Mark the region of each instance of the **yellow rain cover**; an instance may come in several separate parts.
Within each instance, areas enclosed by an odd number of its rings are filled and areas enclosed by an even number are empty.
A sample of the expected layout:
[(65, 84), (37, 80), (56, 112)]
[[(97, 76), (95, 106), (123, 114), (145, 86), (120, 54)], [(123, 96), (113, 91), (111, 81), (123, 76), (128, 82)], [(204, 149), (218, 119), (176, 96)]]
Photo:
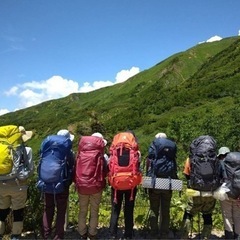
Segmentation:
[(13, 166), (13, 155), (16, 148), (20, 145), (22, 141), (21, 134), (19, 131), (18, 126), (12, 125), (8, 125), (6, 126), (1, 126), (0, 129), (0, 175), (3, 175), (11, 173)]

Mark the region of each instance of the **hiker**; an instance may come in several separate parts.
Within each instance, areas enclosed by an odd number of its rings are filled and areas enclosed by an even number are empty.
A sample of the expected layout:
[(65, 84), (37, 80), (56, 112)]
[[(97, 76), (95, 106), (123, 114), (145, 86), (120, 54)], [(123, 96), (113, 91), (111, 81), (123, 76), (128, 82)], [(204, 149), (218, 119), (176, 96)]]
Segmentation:
[[(240, 211), (239, 198), (236, 199), (227, 192), (229, 195), (227, 199), (223, 200), (220, 201), (220, 205), (221, 207), (224, 225), (225, 239), (239, 239), (240, 237)], [(235, 167), (239, 169), (240, 169), (240, 153), (229, 152), (231, 150), (227, 147), (221, 147), (218, 152), (218, 158), (221, 164), (221, 169), (222, 183), (224, 184), (229, 182), (227, 181), (233, 178), (230, 176), (232, 172), (238, 172), (240, 171), (236, 171)], [(236, 159), (237, 161), (234, 160)], [(227, 170), (229, 169), (230, 171)]]
[(41, 145), (40, 154), (40, 161), (38, 167), (38, 177), (37, 188), (42, 192), (44, 200), (44, 210), (42, 220), (42, 233), (43, 239), (47, 239), (51, 238), (53, 226), (52, 227), (55, 211), (55, 207), (56, 209), (55, 231), (52, 236), (53, 240), (64, 239), (64, 232), (65, 216), (67, 208), (68, 202), (69, 192), (69, 188), (73, 180), (73, 174), (75, 162), (75, 156), (72, 150), (72, 141), (74, 140), (74, 136), (67, 129), (63, 129), (59, 131), (58, 130), (57, 135), (51, 135), (44, 139)]
[(139, 149), (138, 143), (135, 134), (131, 131), (127, 131), (116, 134), (113, 139), (110, 149), (110, 154), (108, 166), (109, 170), (108, 177), (109, 184), (111, 187), (111, 213), (110, 224), (109, 229), (110, 239), (116, 239), (118, 232), (118, 221), (121, 209), (123, 203), (124, 201), (124, 239), (132, 239), (134, 234), (133, 235), (134, 219), (134, 208), (135, 200), (137, 192), (137, 185), (141, 183), (142, 175), (140, 169), (140, 161), (141, 155)]
[[(175, 143), (167, 138), (167, 135), (164, 133), (159, 133), (155, 135), (155, 138), (151, 144), (148, 151), (147, 164), (147, 176), (152, 177), (152, 181), (155, 181), (156, 181), (156, 178), (165, 178), (178, 179), (177, 172), (176, 158), (177, 148)], [(172, 190), (167, 190), (159, 189), (155, 188), (149, 188), (148, 191), (150, 204), (150, 208), (149, 219), (151, 231), (151, 236), (157, 238), (159, 234), (161, 238), (166, 239), (170, 238), (169, 234), (170, 214), (170, 207), (172, 195)], [(154, 182), (154, 187), (156, 183)]]
[[(28, 178), (33, 175), (34, 169), (34, 165), (32, 157), (32, 148), (25, 145), (25, 142), (31, 138), (33, 133), (32, 131), (26, 131), (23, 126), (7, 125), (9, 126), (0, 126), (0, 137), (1, 141), (0, 154), (0, 219), (0, 239), (2, 239), (5, 231), (5, 221), (12, 208), (13, 219), (11, 235), (11, 240), (16, 240), (20, 238), (23, 229), (24, 211), (26, 205), (28, 184)], [(5, 148), (8, 151), (4, 151)], [(10, 161), (8, 165), (8, 160)]]
[(195, 214), (201, 213), (203, 218), (202, 239), (209, 239), (211, 234), (212, 226), (212, 213), (214, 209), (216, 202), (212, 195), (213, 191), (219, 187), (218, 178), (219, 178), (218, 174), (219, 164), (218, 166), (216, 147), (216, 141), (212, 137), (207, 135), (203, 135), (193, 140), (190, 146), (190, 152), (189, 156), (186, 160), (183, 172), (186, 178), (188, 187), (187, 192), (187, 206), (184, 213), (182, 225), (181, 230), (181, 238), (186, 239), (192, 232), (192, 221)]
[[(77, 155), (76, 162), (75, 185), (78, 193), (79, 201), (78, 231), (80, 235), (80, 239), (95, 239), (97, 235), (98, 231), (99, 209), (101, 201), (103, 191), (106, 185), (107, 165), (108, 158), (104, 151), (107, 141), (104, 139), (102, 133), (97, 132), (89, 136), (82, 136), (79, 142)], [(90, 209), (90, 213), (89, 222), (87, 218), (88, 214), (88, 209)]]

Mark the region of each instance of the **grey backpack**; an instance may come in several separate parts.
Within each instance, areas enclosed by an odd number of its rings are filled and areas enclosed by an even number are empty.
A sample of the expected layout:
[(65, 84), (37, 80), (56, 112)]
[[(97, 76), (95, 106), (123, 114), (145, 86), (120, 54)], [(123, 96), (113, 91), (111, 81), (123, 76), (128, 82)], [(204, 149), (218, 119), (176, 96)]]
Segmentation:
[(213, 191), (217, 189), (220, 185), (219, 165), (217, 158), (217, 153), (216, 148), (217, 150), (216, 142), (214, 138), (208, 135), (203, 135), (193, 140), (190, 146), (190, 153), (189, 157), (190, 161), (190, 179), (189, 184), (191, 188), (196, 190), (203, 191)]
[(239, 199), (240, 197), (240, 152), (232, 152), (228, 153), (222, 163), (223, 168), (224, 172), (224, 182), (226, 182), (226, 186), (231, 190), (228, 192), (227, 191), (228, 196), (234, 199)]

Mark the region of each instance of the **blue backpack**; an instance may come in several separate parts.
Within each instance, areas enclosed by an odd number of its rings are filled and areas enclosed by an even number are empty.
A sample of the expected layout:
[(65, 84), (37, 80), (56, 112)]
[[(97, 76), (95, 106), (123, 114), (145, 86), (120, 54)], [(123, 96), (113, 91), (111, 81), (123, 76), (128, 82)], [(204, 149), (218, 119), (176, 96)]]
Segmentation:
[(63, 136), (57, 135), (51, 135), (44, 139), (41, 145), (40, 154), (40, 159), (37, 171), (38, 173), (38, 177), (37, 188), (42, 192), (51, 193), (55, 194), (56, 193), (60, 193), (64, 191), (65, 187), (70, 185), (72, 181), (73, 173), (73, 155), (71, 150), (72, 148), (72, 141)]
[(148, 177), (152, 177), (152, 184), (153, 188), (155, 186), (156, 178), (165, 178), (176, 179), (178, 178), (177, 173), (177, 169), (176, 158), (177, 148), (176, 144), (172, 141), (168, 139), (164, 138), (156, 138), (152, 143), (150, 146), (148, 155), (149, 165), (148, 171), (147, 174)]

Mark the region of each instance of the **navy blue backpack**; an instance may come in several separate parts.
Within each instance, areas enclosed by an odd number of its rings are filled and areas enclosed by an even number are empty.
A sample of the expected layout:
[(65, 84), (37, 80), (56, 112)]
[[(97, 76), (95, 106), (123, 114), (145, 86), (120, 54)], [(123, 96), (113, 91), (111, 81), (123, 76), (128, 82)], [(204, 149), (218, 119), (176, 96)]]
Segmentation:
[(163, 138), (156, 138), (152, 143), (149, 149), (148, 160), (149, 158), (150, 164), (147, 174), (150, 177), (152, 177), (152, 186), (155, 186), (156, 178), (165, 178), (176, 179), (178, 178), (177, 174), (176, 155), (177, 151), (177, 147), (175, 143), (169, 139)]
[(72, 150), (72, 141), (64, 136), (58, 135), (51, 135), (44, 139), (41, 145), (40, 154), (40, 159), (37, 171), (38, 173), (38, 178), (37, 187), (41, 192), (52, 193), (54, 194), (63, 192), (65, 188), (70, 182), (70, 185), (72, 180), (73, 174), (73, 164), (71, 166), (69, 161), (66, 160), (71, 159), (72, 155), (71, 148)]

